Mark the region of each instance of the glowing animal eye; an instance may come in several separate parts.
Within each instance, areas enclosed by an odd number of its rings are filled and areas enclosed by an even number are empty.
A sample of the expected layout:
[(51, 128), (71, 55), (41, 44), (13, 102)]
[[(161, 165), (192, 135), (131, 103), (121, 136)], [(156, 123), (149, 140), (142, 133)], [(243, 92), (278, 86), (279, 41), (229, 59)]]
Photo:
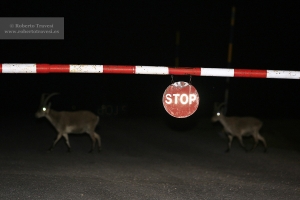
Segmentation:
[(45, 111), (46, 111), (46, 107), (43, 107), (42, 110)]
[(220, 116), (220, 112), (219, 113), (218, 111), (217, 116)]

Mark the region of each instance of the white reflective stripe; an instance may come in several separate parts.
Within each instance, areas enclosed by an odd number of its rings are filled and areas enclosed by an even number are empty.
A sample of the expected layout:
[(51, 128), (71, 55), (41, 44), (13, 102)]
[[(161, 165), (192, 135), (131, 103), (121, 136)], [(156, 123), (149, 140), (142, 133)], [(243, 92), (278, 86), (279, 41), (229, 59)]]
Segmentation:
[(103, 65), (70, 65), (70, 73), (103, 73)]
[(2, 64), (2, 73), (36, 73), (36, 64)]
[(228, 77), (234, 77), (234, 69), (230, 69), (218, 68), (201, 68), (201, 76), (211, 76)]
[(169, 71), (168, 67), (158, 66), (157, 67), (151, 66), (136, 66), (135, 73), (138, 74), (149, 74), (164, 75), (169, 74)]
[(267, 78), (274, 78), (291, 79), (300, 79), (300, 72), (298, 71), (292, 71), (276, 70), (267, 70)]
[(189, 83), (181, 81), (180, 82), (176, 82), (172, 84), (173, 86), (178, 87), (185, 87), (189, 85)]

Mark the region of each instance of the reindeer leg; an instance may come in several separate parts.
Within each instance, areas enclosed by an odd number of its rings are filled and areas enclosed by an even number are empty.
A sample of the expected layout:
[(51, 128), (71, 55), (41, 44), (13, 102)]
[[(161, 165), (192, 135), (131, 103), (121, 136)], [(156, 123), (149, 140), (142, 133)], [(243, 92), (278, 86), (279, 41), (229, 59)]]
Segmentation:
[(101, 139), (99, 135), (99, 133), (98, 135), (95, 131), (94, 133), (94, 136), (96, 139), (98, 143), (98, 152), (102, 151), (101, 150)]
[(257, 146), (259, 141), (258, 138), (259, 137), (255, 134), (253, 135), (254, 143), (254, 144), (251, 150), (250, 151), (254, 150)]
[(248, 151), (243, 142), (242, 136), (240, 134), (238, 137), (237, 135), (238, 141), (239, 139), (240, 144), (244, 149), (246, 152)]
[(60, 139), (62, 137), (62, 133), (58, 133), (56, 140), (54, 141), (52, 145), (49, 149), (48, 151), (52, 151), (54, 148), (56, 144)]
[(258, 136), (258, 140), (262, 141), (262, 142), (264, 145), (264, 152), (267, 152), (267, 145), (265, 140), (263, 136), (261, 136), (258, 132), (257, 138)]
[(68, 151), (66, 152), (71, 152), (71, 147), (69, 141), (68, 135), (66, 132), (65, 134), (63, 134), (64, 139), (65, 137), (65, 141), (68, 147)]
[(95, 148), (96, 139), (94, 133), (95, 132), (89, 132), (88, 134), (90, 135), (92, 142), (92, 146), (90, 151), (88, 152), (91, 153), (92, 153)]
[(233, 138), (233, 136), (228, 134), (229, 135), (227, 135), (229, 140), (228, 143), (228, 147), (226, 151), (224, 152), (229, 152), (231, 149), (231, 145)]

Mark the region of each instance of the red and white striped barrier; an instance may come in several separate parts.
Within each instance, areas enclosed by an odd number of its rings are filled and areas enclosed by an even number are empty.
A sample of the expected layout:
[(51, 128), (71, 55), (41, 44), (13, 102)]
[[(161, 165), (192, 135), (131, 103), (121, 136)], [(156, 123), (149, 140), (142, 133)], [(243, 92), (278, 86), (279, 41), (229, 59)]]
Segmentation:
[(184, 67), (174, 68), (163, 66), (138, 66), (116, 65), (81, 65), (59, 64), (0, 64), (0, 73), (92, 73), (115, 74), (137, 74), (160, 75), (181, 75), (204, 76), (227, 77), (237, 77), (260, 78), (266, 78), (289, 79), (300, 79), (300, 71), (272, 70), (243, 69), (212, 68), (194, 68)]

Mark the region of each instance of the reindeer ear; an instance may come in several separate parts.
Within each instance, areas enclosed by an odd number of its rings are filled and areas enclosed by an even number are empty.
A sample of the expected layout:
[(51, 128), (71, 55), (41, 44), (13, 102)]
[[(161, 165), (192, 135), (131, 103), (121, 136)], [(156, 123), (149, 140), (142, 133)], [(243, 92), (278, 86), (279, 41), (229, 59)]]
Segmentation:
[(220, 111), (223, 111), (225, 106), (225, 102), (223, 102), (219, 104), (217, 109)]
[(214, 102), (214, 111), (216, 111), (218, 107), (218, 102)]
[(47, 105), (47, 110), (49, 110), (51, 106), (51, 102), (50, 101)]
[(215, 113), (216, 111), (220, 111), (223, 105), (223, 103), (215, 102), (214, 105), (214, 109)]
[(222, 107), (219, 111), (223, 114), (224, 114), (225, 108), (226, 107)]

